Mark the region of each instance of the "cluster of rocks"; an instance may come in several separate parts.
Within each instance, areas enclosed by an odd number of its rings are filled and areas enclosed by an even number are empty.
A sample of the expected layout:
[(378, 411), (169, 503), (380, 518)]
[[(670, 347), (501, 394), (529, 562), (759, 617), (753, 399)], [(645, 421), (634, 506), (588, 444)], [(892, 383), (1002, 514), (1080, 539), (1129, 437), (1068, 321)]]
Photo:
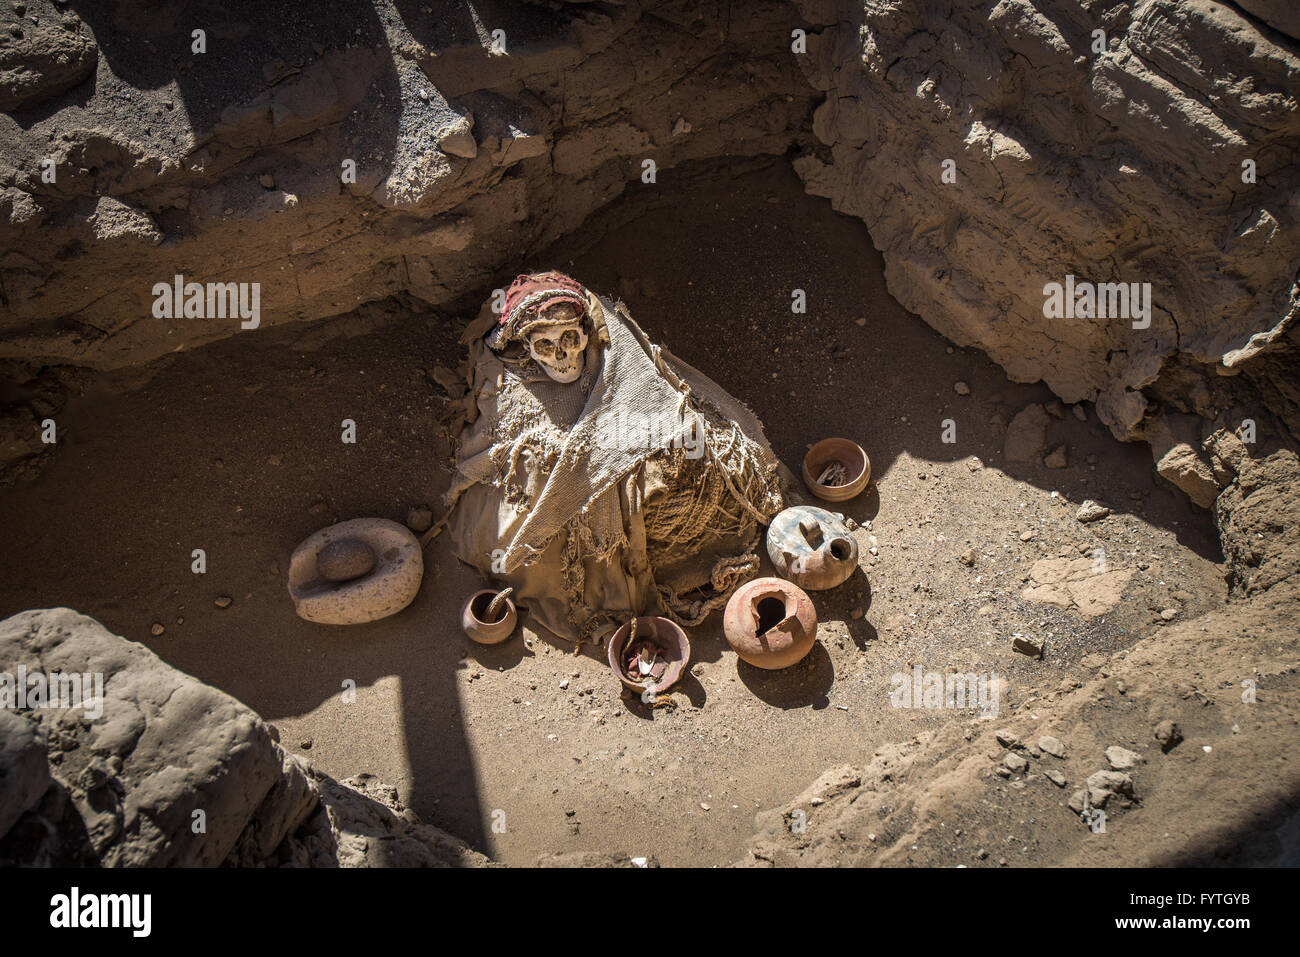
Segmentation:
[(394, 790), (365, 775), (339, 783), (279, 748), (276, 731), (234, 698), (170, 667), (145, 647), (113, 635), (92, 619), (68, 609), (27, 611), (0, 622), (0, 659), (10, 674), (102, 675), (102, 697), (74, 708), (31, 707), (24, 710), (0, 710), (0, 866), (481, 866), (489, 862), (462, 842), (429, 825), (401, 805)]

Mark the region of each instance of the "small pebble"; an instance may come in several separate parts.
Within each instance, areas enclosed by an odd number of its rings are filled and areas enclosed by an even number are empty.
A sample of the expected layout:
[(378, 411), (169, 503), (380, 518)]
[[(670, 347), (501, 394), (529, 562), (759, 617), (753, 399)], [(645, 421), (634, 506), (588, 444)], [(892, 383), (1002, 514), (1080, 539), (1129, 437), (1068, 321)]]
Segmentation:
[(154, 622), (151, 626), (151, 634), (156, 637), (161, 635), (165, 632), (165, 628), (160, 622)]
[(214, 601), (215, 606), (223, 609), (228, 607), (233, 603), (233, 599), (227, 595), (223, 595), (217, 597)]
[(417, 534), (425, 532), (431, 527), (433, 520), (432, 510), (426, 507), (420, 506), (411, 508), (408, 512), (406, 519), (406, 526)]

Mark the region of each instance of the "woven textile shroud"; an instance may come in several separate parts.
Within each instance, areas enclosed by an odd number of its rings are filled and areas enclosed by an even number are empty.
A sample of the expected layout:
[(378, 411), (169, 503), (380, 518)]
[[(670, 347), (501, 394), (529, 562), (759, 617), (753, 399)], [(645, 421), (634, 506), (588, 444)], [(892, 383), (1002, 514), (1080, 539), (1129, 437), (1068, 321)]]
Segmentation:
[(592, 328), (581, 378), (572, 384), (555, 383), (542, 372), (519, 344), (498, 354), (485, 346), (482, 335), (495, 323), (487, 308), (464, 336), (470, 348), (466, 394), (461, 409), (455, 471), (445, 504), (453, 510), (448, 526), (458, 557), (493, 579), (514, 586), (514, 598), (543, 626), (565, 639), (585, 638), (600, 612), (621, 620), (633, 614), (665, 614), (686, 625), (698, 624), (756, 571), (760, 530), (783, 506), (781, 469), (754, 414), (698, 370), (647, 340), (622, 303), (615, 305), (587, 291)]

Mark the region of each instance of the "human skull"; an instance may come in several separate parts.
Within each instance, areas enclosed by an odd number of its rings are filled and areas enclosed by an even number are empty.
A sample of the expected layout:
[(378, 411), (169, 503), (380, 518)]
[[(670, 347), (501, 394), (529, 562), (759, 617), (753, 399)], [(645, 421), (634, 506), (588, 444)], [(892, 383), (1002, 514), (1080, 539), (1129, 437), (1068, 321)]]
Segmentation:
[(561, 324), (544, 326), (528, 335), (528, 346), (531, 357), (538, 363), (549, 377), (558, 383), (570, 383), (578, 379), (584, 368), (588, 336), (580, 319)]

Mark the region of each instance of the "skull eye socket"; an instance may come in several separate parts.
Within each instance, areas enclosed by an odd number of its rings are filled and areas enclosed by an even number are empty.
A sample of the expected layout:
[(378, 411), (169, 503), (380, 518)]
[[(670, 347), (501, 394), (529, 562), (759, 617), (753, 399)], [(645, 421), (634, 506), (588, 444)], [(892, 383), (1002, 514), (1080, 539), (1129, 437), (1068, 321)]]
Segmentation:
[(559, 348), (566, 352), (571, 351), (577, 348), (580, 342), (580, 337), (577, 331), (571, 329), (563, 332), (559, 341)]
[(534, 351), (540, 356), (549, 357), (553, 355), (556, 350), (556, 346), (553, 340), (541, 337), (534, 339), (533, 344)]

